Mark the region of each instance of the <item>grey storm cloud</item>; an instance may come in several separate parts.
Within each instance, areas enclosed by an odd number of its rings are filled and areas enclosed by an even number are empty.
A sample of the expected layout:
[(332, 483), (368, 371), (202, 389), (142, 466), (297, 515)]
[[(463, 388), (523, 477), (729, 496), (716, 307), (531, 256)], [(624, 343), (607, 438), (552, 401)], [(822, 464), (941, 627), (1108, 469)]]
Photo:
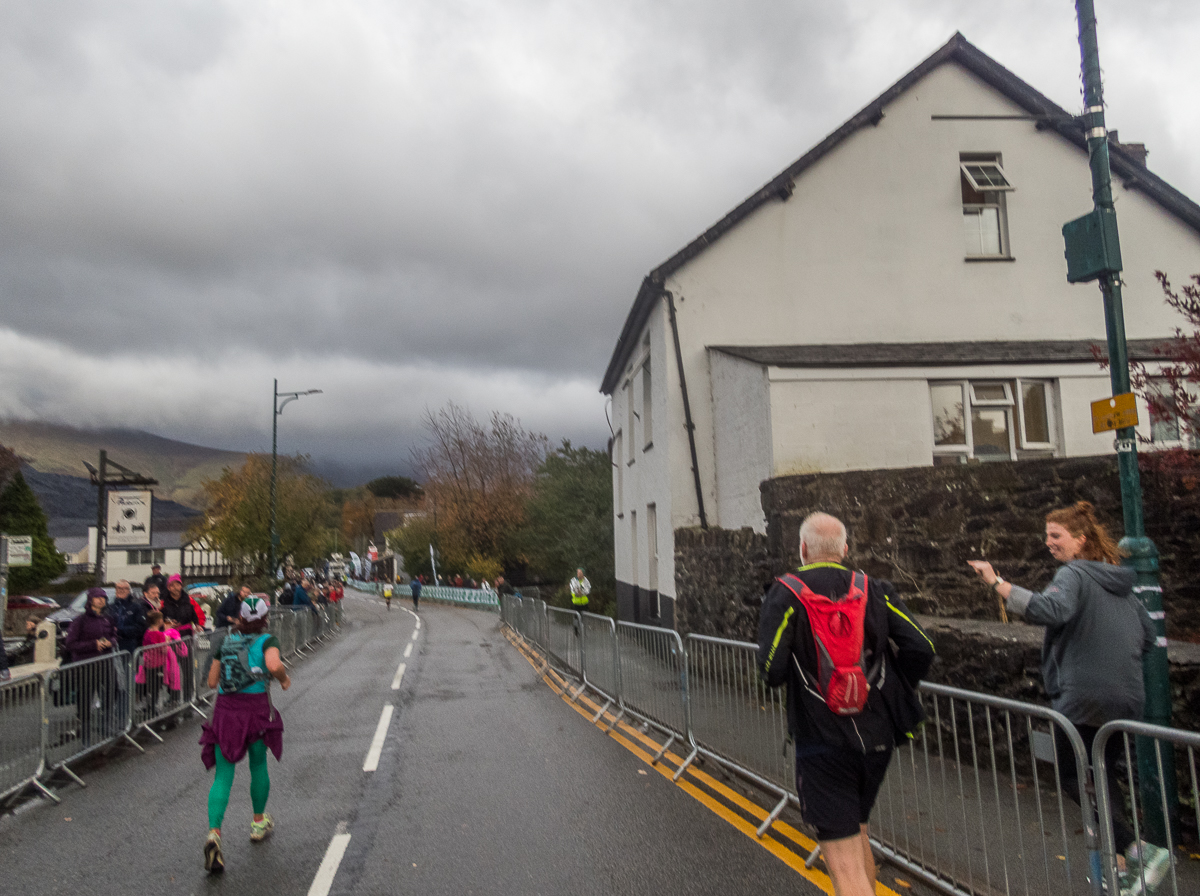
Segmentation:
[[(342, 0), (338, 2), (12, 2), (0, 8), (0, 283), (0, 414), (84, 424), (133, 426), (224, 448), (259, 448), (270, 421), (262, 397), (274, 375), (288, 388), (324, 387), (324, 410), (289, 411), (297, 448), (350, 463), (396, 464), (418, 433), (422, 408), (461, 400), (482, 416), (498, 408), (551, 435), (600, 445), (608, 432), (597, 384), (640, 278), (958, 31), (1068, 109), (1078, 105), (1078, 57), (1072, 4), (1028, 0), (868, 2), (513, 2)], [(1100, 35), (1112, 127), (1149, 145), (1151, 166), (1187, 194), (1200, 196), (1199, 124), (1178, 115), (1199, 75), (1200, 10), (1185, 2), (1100, 3)]]

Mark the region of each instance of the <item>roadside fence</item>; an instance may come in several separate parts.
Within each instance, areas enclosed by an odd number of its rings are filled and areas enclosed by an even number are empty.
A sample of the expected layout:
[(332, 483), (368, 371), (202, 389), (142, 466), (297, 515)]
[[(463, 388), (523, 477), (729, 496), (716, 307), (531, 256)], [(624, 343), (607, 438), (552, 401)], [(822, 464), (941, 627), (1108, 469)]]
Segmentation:
[[(58, 803), (59, 797), (45, 785), (57, 771), (84, 785), (71, 766), (92, 753), (122, 742), (144, 752), (134, 736), (143, 732), (162, 741), (154, 726), (190, 710), (203, 715), (216, 693), (207, 684), (208, 658), (214, 633), (204, 632), (127, 652), (108, 654), (0, 683), (0, 804), (16, 798), (31, 786)], [(329, 639), (341, 626), (344, 614), (339, 603), (312, 612), (307, 609), (272, 608), (267, 629), (280, 640), (282, 658), (287, 662)]]
[[(1188, 825), (1193, 832), (1200, 831), (1200, 781), (1197, 774), (1197, 751), (1200, 747), (1200, 734), (1129, 721), (1115, 721), (1104, 725), (1096, 735), (1094, 745), (1096, 794), (1102, 820), (1101, 833), (1109, 893), (1118, 892), (1114, 875), (1116, 854), (1113, 805), (1128, 800), (1132, 810), (1127, 816), (1136, 842), (1146, 840), (1166, 846), (1172, 859), (1167, 873), (1170, 886), (1164, 881), (1159, 884), (1157, 893), (1186, 894), (1200, 892), (1200, 879), (1192, 870), (1192, 863), (1182, 864), (1176, 860), (1181, 828)], [(1180, 790), (1181, 816), (1176, 824), (1164, 823), (1170, 816), (1164, 788), (1159, 788), (1151, 806), (1144, 803), (1134, 774), (1143, 761), (1150, 765), (1152, 782), (1179, 780), (1187, 790)], [(1139, 892), (1148, 892), (1145, 864), (1139, 863), (1131, 873)]]
[[(1200, 734), (1131, 722), (1111, 723), (1098, 733), (1091, 755), (1074, 724), (1046, 707), (924, 682), (918, 691), (928, 716), (906, 747), (897, 748), (872, 818), (872, 846), (892, 864), (939, 891), (954, 896), (1061, 894), (1101, 894), (1101, 878), (1107, 875), (1109, 892), (1118, 894), (1111, 806), (1132, 796), (1135, 819), (1146, 815), (1146, 806), (1138, 806), (1132, 743), (1137, 739), (1157, 760), (1159, 778), (1168, 766), (1191, 784), (1190, 801), (1181, 797), (1200, 828), (1200, 790), (1196, 759)], [(499, 601), (502, 623), (551, 663), (581, 679), (573, 699), (589, 689), (601, 698), (595, 722), (613, 711), (609, 731), (624, 717), (633, 716), (667, 736), (653, 763), (657, 763), (677, 743), (685, 757), (674, 775), (677, 780), (700, 755), (780, 798), (757, 832), (761, 838), (789, 804), (797, 807), (794, 752), (788, 736), (784, 689), (767, 689), (756, 672), (757, 645), (695, 635), (682, 640), (674, 631), (547, 607), (542, 601), (506, 596)], [(1104, 773), (1104, 744), (1111, 738), (1123, 738), (1125, 778), (1113, 794)], [(1200, 893), (1200, 868), (1191, 862), (1171, 867), (1172, 892), (1164, 881), (1158, 893)], [(1096, 802), (1091, 798), (1089, 759), (1096, 767)], [(1178, 839), (1173, 834), (1164, 845), (1175, 855)], [(1169, 747), (1183, 748), (1173, 760)]]
[[(494, 591), (487, 589), (476, 589), (439, 586), (422, 586), (420, 600), (475, 607), (497, 609), (500, 604), (499, 595)], [(359, 591), (382, 596), (384, 582), (363, 582), (352, 580), (347, 586)], [(393, 586), (393, 596), (411, 599), (411, 585), (407, 583), (400, 583)]]

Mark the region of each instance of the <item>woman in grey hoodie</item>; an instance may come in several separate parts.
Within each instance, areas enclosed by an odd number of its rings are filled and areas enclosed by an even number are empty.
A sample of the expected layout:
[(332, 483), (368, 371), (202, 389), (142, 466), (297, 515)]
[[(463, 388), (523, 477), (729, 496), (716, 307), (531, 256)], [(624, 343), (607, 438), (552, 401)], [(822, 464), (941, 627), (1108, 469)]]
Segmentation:
[[(1042, 655), (1042, 676), (1052, 706), (1075, 725), (1089, 754), (1100, 726), (1114, 719), (1142, 720), (1144, 704), (1142, 655), (1154, 646), (1156, 635), (1147, 611), (1133, 593), (1135, 571), (1120, 565), (1118, 546), (1096, 517), (1092, 505), (1083, 501), (1046, 515), (1046, 545), (1054, 559), (1062, 563), (1049, 586), (1040, 594), (1003, 580), (985, 560), (967, 561), (981, 579), (1005, 599), (1008, 611), (1022, 614), (1026, 622), (1046, 626)], [(1131, 850), (1135, 836), (1124, 815), (1122, 799), (1113, 800), (1114, 839), (1123, 871), (1126, 858), (1141, 862), (1148, 878), (1164, 875), (1171, 859), (1166, 850), (1143, 842), (1141, 850)], [(1079, 787), (1073, 754), (1065, 738), (1059, 738), (1061, 779), (1065, 793), (1079, 803)], [(1123, 753), (1121, 738), (1111, 738), (1105, 748), (1110, 791), (1118, 794), (1115, 768)]]

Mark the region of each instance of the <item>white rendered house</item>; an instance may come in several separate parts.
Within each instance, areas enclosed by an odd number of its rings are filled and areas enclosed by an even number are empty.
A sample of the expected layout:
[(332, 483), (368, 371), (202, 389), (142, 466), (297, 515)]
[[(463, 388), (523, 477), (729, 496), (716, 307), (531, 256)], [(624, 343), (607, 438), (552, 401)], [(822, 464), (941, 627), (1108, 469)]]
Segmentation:
[[(838, 129), (646, 277), (631, 308), (601, 386), (612, 401), (614, 518), (618, 603), (621, 619), (673, 624), (675, 529), (696, 526), (765, 529), (758, 487), (764, 479), (788, 474), (1111, 453), (1113, 434), (1092, 434), (1089, 403), (1110, 395), (1108, 376), (1093, 359), (1092, 346), (1105, 344), (1103, 309), (1096, 284), (1068, 285), (1061, 227), (1091, 209), (1091, 180), (1083, 131), (1068, 113), (957, 35)], [(1131, 358), (1149, 360), (1152, 344), (1170, 336), (1179, 319), (1163, 302), (1154, 272), (1162, 269), (1179, 282), (1200, 269), (1200, 207), (1146, 169), (1144, 147), (1117, 143), (1115, 131), (1109, 137), (1124, 268), (1124, 311)], [(1155, 439), (1171, 438), (1170, 427), (1157, 426)]]

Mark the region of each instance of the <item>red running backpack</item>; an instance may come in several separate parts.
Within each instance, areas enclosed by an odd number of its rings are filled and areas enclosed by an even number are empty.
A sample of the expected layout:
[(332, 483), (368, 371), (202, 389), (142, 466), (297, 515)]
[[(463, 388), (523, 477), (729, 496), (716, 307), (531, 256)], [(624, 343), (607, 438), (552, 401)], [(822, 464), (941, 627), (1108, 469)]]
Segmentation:
[(839, 715), (855, 715), (861, 712), (866, 703), (869, 689), (868, 677), (864, 670), (863, 641), (868, 582), (865, 573), (853, 572), (849, 591), (845, 597), (836, 600), (813, 592), (798, 576), (787, 574), (779, 579), (796, 597), (806, 609), (814, 640), (818, 662), (817, 690), (831, 711)]

